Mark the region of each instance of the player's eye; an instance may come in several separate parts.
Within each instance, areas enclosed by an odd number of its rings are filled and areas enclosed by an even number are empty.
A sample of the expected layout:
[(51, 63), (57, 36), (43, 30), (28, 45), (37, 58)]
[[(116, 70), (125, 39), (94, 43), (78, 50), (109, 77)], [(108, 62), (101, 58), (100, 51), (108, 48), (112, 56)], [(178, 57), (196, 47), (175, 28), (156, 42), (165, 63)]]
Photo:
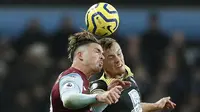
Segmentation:
[(112, 59), (114, 57), (112, 56), (108, 56), (109, 59)]
[(104, 54), (100, 51), (97, 51), (98, 54)]
[(121, 54), (121, 52), (116, 55), (120, 56)]
[(101, 53), (102, 52), (98, 49), (95, 49), (96, 54), (97, 53)]

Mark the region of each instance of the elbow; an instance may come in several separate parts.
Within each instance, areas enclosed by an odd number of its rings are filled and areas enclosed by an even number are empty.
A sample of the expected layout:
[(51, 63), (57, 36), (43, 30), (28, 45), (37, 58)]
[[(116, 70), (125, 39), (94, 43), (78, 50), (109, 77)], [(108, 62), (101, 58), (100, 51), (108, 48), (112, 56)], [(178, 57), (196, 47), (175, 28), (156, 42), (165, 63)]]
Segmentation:
[(62, 103), (63, 101), (63, 105), (65, 108), (72, 109), (78, 109), (76, 105), (74, 104), (74, 100), (70, 97), (65, 97), (64, 99), (63, 97)]
[(70, 97), (66, 98), (65, 98), (61, 101), (63, 101), (63, 106), (66, 108), (70, 109), (74, 109), (73, 102), (70, 98)]

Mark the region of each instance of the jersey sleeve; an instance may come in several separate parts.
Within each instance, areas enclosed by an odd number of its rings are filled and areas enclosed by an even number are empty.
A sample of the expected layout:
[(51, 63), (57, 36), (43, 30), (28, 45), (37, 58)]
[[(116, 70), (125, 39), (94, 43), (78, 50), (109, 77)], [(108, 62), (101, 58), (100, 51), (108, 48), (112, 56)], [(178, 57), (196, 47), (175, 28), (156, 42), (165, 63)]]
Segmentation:
[(76, 73), (71, 73), (67, 75), (62, 77), (59, 82), (59, 88), (61, 99), (62, 97), (62, 95), (67, 92), (68, 93), (82, 93), (83, 81), (80, 75)]
[(59, 87), (60, 97), (62, 101), (63, 105), (65, 108), (74, 109), (80, 109), (84, 107), (89, 106), (89, 105), (97, 102), (96, 98), (96, 94), (84, 94), (82, 93), (83, 81), (80, 75), (76, 73), (71, 73), (64, 76), (62, 77), (59, 82)]

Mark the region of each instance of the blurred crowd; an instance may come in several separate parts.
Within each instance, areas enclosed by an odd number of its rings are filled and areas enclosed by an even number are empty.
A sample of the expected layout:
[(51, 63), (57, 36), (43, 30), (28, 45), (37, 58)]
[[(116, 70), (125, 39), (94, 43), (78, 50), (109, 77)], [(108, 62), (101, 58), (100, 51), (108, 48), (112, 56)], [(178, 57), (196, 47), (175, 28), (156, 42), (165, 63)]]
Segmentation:
[[(72, 27), (73, 23), (67, 16), (61, 20), (59, 29), (51, 34), (46, 34), (43, 30), (39, 20), (36, 18), (32, 18), (26, 28), (17, 39), (10, 38), (1, 36), (0, 41), (0, 112), (49, 112), (49, 97), (51, 90), (51, 88), (58, 75), (70, 65), (67, 55), (67, 44), (69, 35), (79, 31)], [(116, 33), (112, 36), (121, 44), (125, 58), (126, 64), (131, 68), (135, 75), (135, 79), (139, 85), (142, 97), (142, 101), (147, 102), (154, 102), (164, 96), (171, 96), (172, 100), (178, 105), (174, 112), (200, 112), (200, 89), (197, 84), (200, 84), (200, 61), (199, 42), (196, 42), (185, 40), (184, 32), (180, 31), (174, 31), (173, 35), (166, 34), (165, 31), (162, 31), (159, 25), (159, 18), (155, 15), (151, 15), (149, 21), (149, 28), (140, 34), (132, 35), (125, 37)]]
[(196, 6), (200, 5), (200, 3), (196, 0), (175, 0), (177, 1), (171, 0), (161, 0), (163, 1), (155, 0), (1, 0), (0, 3), (1, 4), (19, 4), (31, 4), (29, 5), (36, 4), (41, 4), (45, 5), (50, 4), (54, 5), (56, 4), (63, 5), (67, 5), (71, 4), (75, 5), (82, 4), (80, 5), (87, 4), (94, 4), (98, 2), (106, 2), (111, 3), (117, 5), (115, 4), (124, 5), (154, 5), (154, 6), (157, 5), (161, 6), (161, 5), (165, 6), (167, 5), (172, 6), (177, 5), (182, 6), (180, 5), (189, 6)]

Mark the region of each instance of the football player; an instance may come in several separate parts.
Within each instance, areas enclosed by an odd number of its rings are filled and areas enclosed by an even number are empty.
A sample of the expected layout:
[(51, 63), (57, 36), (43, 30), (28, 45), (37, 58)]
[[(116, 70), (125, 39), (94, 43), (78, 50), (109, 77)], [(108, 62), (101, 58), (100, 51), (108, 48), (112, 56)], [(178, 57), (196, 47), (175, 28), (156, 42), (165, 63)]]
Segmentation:
[(116, 103), (118, 100), (120, 96), (122, 88), (121, 86), (116, 86), (102, 94), (89, 94), (89, 83), (88, 79), (91, 75), (96, 73), (100, 71), (102, 69), (104, 56), (103, 55), (103, 50), (97, 39), (90, 33), (86, 31), (76, 33), (69, 38), (69, 47), (68, 49), (69, 53), (69, 57), (72, 61), (72, 63), (71, 67), (62, 72), (57, 79), (52, 89), (50, 97), (50, 112), (88, 112), (92, 109), (89, 107), (93, 104), (101, 102), (104, 103), (109, 104)]
[(164, 109), (165, 108), (171, 109), (175, 108), (176, 104), (171, 101), (170, 102), (170, 97), (165, 97), (161, 99), (155, 103), (145, 103), (141, 102), (141, 98), (139, 88), (133, 77), (134, 75), (131, 71), (129, 67), (125, 65), (124, 58), (122, 51), (119, 44), (118, 45), (117, 41), (112, 38), (102, 38), (101, 40), (100, 38), (100, 43), (104, 51), (104, 58), (105, 56), (103, 67), (103, 73), (100, 79), (92, 82), (90, 91), (93, 93), (100, 93), (105, 90), (107, 90), (108, 85), (112, 85), (116, 86), (118, 84), (113, 84), (112, 82), (117, 79), (120, 80), (130, 81), (131, 82), (131, 86), (124, 89), (120, 96), (120, 97), (119, 101), (115, 104), (105, 106), (107, 104), (101, 105), (105, 108), (103, 112), (150, 112)]

